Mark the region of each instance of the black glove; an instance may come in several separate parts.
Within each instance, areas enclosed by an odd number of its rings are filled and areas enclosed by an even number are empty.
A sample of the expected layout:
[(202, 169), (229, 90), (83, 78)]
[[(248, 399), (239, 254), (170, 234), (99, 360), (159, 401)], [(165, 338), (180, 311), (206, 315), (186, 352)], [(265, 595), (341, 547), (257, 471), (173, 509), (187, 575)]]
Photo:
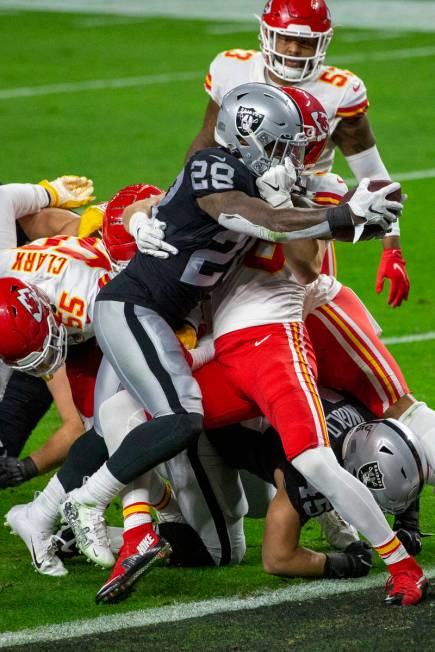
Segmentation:
[(395, 532), (398, 538), (401, 542), (405, 548), (409, 555), (414, 556), (418, 555), (422, 549), (421, 534), (419, 530), (411, 529), (400, 528)]
[(410, 555), (414, 556), (420, 553), (422, 549), (421, 535), (419, 521), (419, 499), (417, 498), (408, 508), (406, 511), (396, 516), (394, 521), (393, 528), (402, 544)]
[(0, 488), (10, 487), (19, 485), (38, 474), (38, 470), (31, 457), (20, 459), (13, 457), (0, 457)]
[(356, 578), (366, 576), (369, 572), (372, 566), (373, 552), (370, 546), (366, 542), (358, 541), (349, 545), (344, 552), (332, 552), (326, 554), (326, 561), (324, 573), (324, 577), (328, 579), (337, 579)]

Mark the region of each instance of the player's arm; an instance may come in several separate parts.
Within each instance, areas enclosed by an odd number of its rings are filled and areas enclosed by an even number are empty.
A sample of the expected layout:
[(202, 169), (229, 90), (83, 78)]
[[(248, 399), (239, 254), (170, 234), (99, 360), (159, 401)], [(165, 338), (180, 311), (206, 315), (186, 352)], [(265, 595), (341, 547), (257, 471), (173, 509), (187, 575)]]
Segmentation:
[(77, 236), (80, 223), (80, 216), (69, 210), (57, 208), (47, 208), (35, 213), (27, 215), (19, 219), (18, 221), (29, 241), (61, 234), (66, 235)]
[(70, 386), (64, 365), (62, 366), (47, 383), (48, 388), (53, 397), (53, 399), (62, 422), (60, 427), (55, 431), (42, 447), (31, 453), (31, 457), (37, 469), (38, 474), (44, 473), (60, 465), (66, 457), (69, 449), (76, 439), (83, 434), (84, 430), (83, 424), (79, 414), (74, 404)]
[(326, 555), (301, 547), (299, 541), (301, 526), (299, 514), (290, 502), (284, 486), (282, 470), (275, 470), (275, 479), (277, 486), (277, 491), (269, 506), (266, 517), (262, 550), (263, 567), (266, 572), (273, 575), (307, 577), (311, 576), (320, 577), (324, 575), (326, 560)]
[(298, 282), (304, 285), (314, 282), (320, 273), (325, 250), (325, 242), (317, 239), (305, 239), (293, 243), (291, 242), (285, 244), (284, 249), (287, 264)]
[(205, 113), (202, 128), (191, 144), (186, 154), (185, 160), (187, 160), (198, 151), (207, 148), (216, 146), (216, 143), (214, 139), (214, 131), (217, 117), (220, 107), (214, 100), (210, 98)]

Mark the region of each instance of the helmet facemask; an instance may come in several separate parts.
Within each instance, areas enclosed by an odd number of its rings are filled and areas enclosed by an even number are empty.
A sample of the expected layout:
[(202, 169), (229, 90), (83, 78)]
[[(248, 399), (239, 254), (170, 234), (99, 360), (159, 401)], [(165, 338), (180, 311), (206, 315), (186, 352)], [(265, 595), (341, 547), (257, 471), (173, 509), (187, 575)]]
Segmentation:
[(51, 376), (65, 361), (67, 353), (67, 330), (63, 324), (58, 324), (54, 315), (50, 307), (47, 317), (48, 333), (44, 342), (42, 350), (32, 352), (23, 358), (9, 365), (13, 369), (24, 372), (33, 376), (40, 377)]

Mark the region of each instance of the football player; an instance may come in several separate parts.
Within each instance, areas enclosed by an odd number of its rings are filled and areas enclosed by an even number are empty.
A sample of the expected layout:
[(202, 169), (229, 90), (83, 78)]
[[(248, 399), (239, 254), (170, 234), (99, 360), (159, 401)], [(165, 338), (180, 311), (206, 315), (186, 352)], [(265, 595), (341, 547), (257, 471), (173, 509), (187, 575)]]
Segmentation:
[[(245, 82), (265, 82), (280, 86), (296, 85), (314, 95), (325, 108), (330, 126), (330, 136), (326, 149), (313, 169), (321, 171), (330, 171), (333, 164), (335, 146), (340, 149), (357, 180), (367, 177), (371, 179), (390, 179), (389, 175), (379, 154), (367, 115), (368, 101), (365, 85), (362, 80), (348, 70), (324, 65), (327, 48), (333, 33), (329, 11), (325, 1), (297, 0), (268, 0), (260, 20), (260, 51), (233, 49), (219, 53), (212, 62), (205, 81), (205, 89), (209, 97), (202, 128), (189, 148), (188, 157), (197, 151), (215, 144), (214, 132), (218, 113), (224, 95), (231, 89)], [(382, 240), (383, 250), (376, 277), (376, 292), (381, 292), (386, 279), (390, 280), (389, 305), (396, 307), (408, 298), (409, 284), (405, 263), (400, 247), (399, 226), (395, 224), (392, 231)], [(328, 248), (323, 270), (327, 274), (335, 274), (335, 260), (333, 249)]]
[[(113, 255), (122, 262), (116, 223), (105, 226), (104, 245), (98, 238), (79, 238), (65, 235), (42, 239), (16, 249), (5, 249), (0, 252), (1, 299), (0, 322), (1, 333), (0, 356), (15, 371), (6, 387), (6, 394), (0, 405), (0, 415), (4, 416), (5, 423), (1, 432), (3, 447), (0, 459), (0, 487), (13, 486), (59, 465), (74, 440), (83, 433), (83, 425), (74, 403), (84, 418), (92, 417), (87, 389), (92, 365), (96, 373), (101, 357), (92, 342), (81, 351), (72, 349), (68, 365), (70, 385), (66, 379), (65, 369), (59, 369), (66, 356), (66, 329), (70, 343), (77, 344), (93, 337), (92, 318), (95, 298), (100, 288), (113, 274)], [(0, 201), (5, 209), (4, 234), (11, 242), (15, 233), (15, 221), (23, 215), (37, 214), (39, 224), (41, 211), (49, 203), (69, 207), (86, 203), (93, 189), (91, 182), (84, 183), (81, 177), (74, 186), (71, 177), (63, 177), (53, 181), (40, 184), (11, 184), (0, 187)], [(27, 381), (27, 377), (53, 376), (46, 384), (54, 397), (62, 419), (62, 425), (42, 447), (23, 460), (17, 458), (31, 430), (42, 415), (37, 408), (34, 385)], [(147, 184), (130, 188), (124, 201), (131, 201), (152, 194), (160, 194), (160, 190)], [(86, 358), (86, 370), (83, 374), (83, 357)], [(74, 218), (76, 229), (81, 220)], [(31, 411), (23, 409), (29, 405), (33, 406)], [(40, 406), (47, 409), (49, 404), (44, 403)]]
[[(238, 152), (250, 172), (248, 178), (242, 164), (224, 150), (206, 150), (195, 155), (156, 210), (168, 223), (169, 245), (179, 245), (180, 253), (161, 265), (137, 255), (127, 269), (100, 293), (96, 313), (96, 332), (104, 352), (123, 384), (153, 416), (153, 420), (132, 430), (106, 464), (80, 489), (73, 492), (62, 504), (61, 511), (75, 533), (79, 547), (91, 557), (110, 564), (114, 557), (103, 558), (104, 550), (95, 555), (99, 537), (93, 536), (89, 508), (108, 501), (132, 479), (195, 441), (202, 424), (200, 394), (168, 325), (176, 323), (205, 295), (204, 288), (213, 289), (236, 253), (248, 245), (246, 235), (272, 240), (294, 239), (294, 231), (299, 231), (298, 237), (330, 237), (334, 230), (326, 227), (319, 212), (316, 219), (310, 211), (299, 212), (299, 224), (293, 221), (298, 212), (280, 205), (290, 206), (286, 197), (275, 204), (270, 214), (259, 201), (253, 187), (254, 175), (263, 177), (290, 157), (293, 166), (300, 166), (304, 153), (299, 147), (307, 142), (304, 131), (296, 132), (288, 104), (281, 110), (284, 93), (270, 86), (246, 84), (226, 94), (216, 123), (219, 136), (229, 151)], [(363, 491), (358, 483), (338, 465), (328, 445), (325, 425), (303, 328), (293, 322), (294, 328), (277, 325), (276, 334), (283, 347), (282, 330), (286, 333), (295, 367), (283, 366), (283, 371), (297, 396), (301, 417), (298, 437), (293, 439), (280, 432), (287, 457), (300, 472), (332, 501), (336, 508), (370, 539), (390, 568), (389, 603), (397, 603), (399, 592), (406, 586), (406, 595), (401, 594), (400, 601), (419, 602), (428, 584), (421, 570), (409, 556), (386, 522), (369, 491)], [(127, 212), (125, 222), (140, 243), (141, 213)], [(375, 197), (367, 198), (365, 182), (353, 197), (366, 202), (361, 214), (367, 219)], [(193, 253), (186, 240), (200, 216), (210, 227), (206, 238), (205, 224), (196, 235)], [(210, 218), (242, 235), (227, 241), (218, 226), (213, 227)], [(285, 397), (278, 398), (281, 418), (285, 415)], [(151, 387), (146, 369), (159, 381)], [(377, 194), (385, 215), (384, 195)], [(212, 234), (221, 245), (212, 248)], [(121, 343), (118, 333), (122, 330), (126, 335)], [(291, 232), (286, 237), (278, 234), (286, 230)], [(274, 223), (274, 234), (266, 227)], [(291, 174), (285, 163), (283, 173)], [(280, 124), (279, 134), (272, 125)], [(197, 204), (203, 212), (196, 215)], [(266, 334), (259, 344), (271, 336)]]

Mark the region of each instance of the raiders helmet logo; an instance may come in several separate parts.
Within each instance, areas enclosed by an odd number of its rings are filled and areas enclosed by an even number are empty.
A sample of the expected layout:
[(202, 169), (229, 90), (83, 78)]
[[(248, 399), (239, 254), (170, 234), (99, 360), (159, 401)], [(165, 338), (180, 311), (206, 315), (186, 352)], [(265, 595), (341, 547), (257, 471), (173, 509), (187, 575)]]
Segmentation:
[(327, 135), (329, 132), (329, 126), (328, 119), (326, 113), (320, 112), (312, 112), (311, 116), (314, 122), (322, 135)]
[(365, 464), (360, 467), (357, 474), (358, 479), (368, 488), (372, 490), (380, 490), (385, 488), (383, 480), (383, 474), (380, 469), (379, 463), (377, 461), (373, 461)]
[(264, 118), (264, 114), (260, 114), (254, 110), (256, 109), (240, 106), (237, 112), (236, 119), (236, 125), (239, 132), (242, 136), (247, 136), (251, 134), (251, 133), (255, 133), (261, 124)]

